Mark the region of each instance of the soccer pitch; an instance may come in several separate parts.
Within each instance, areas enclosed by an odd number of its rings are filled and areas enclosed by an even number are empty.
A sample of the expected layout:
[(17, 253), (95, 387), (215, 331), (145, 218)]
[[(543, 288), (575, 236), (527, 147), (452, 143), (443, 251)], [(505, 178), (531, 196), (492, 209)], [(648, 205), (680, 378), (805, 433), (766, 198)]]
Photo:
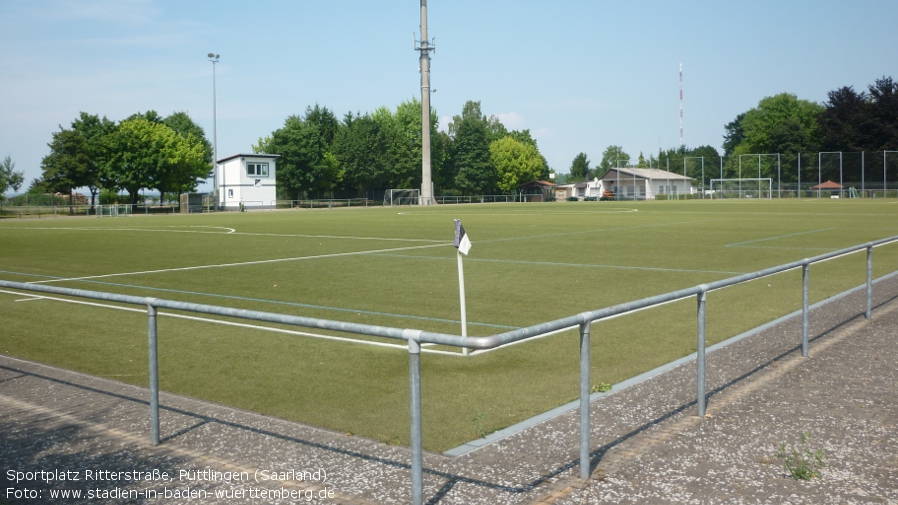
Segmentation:
[[(573, 202), (311, 210), (108, 218), (0, 219), (0, 279), (458, 334), (461, 326), (453, 219), (461, 219), (474, 247), (464, 261), (469, 335), (488, 335), (729, 277), (898, 234), (898, 203), (893, 200), (828, 200), (805, 199), (644, 202)], [(405, 342), (159, 311), (160, 389), (392, 443), (409, 443), (408, 357)], [(422, 357), (424, 448), (440, 452), (578, 398), (578, 336), (570, 331), (466, 357), (457, 348), (425, 346)], [(145, 310), (118, 305), (2, 291), (0, 295), (0, 353), (141, 385), (148, 384)], [(592, 382), (616, 383), (695, 351), (695, 299), (686, 300), (592, 325)], [(710, 345), (801, 307), (801, 272), (792, 271), (708, 294), (708, 344)], [(811, 267), (811, 302), (864, 283), (866, 256), (854, 254)], [(898, 270), (898, 245), (875, 249), (875, 277)]]

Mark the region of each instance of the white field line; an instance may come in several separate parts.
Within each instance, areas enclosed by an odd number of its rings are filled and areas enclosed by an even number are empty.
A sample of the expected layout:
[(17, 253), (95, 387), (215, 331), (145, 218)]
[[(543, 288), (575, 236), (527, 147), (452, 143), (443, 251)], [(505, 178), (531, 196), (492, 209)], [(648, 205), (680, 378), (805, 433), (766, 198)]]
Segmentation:
[(441, 243), (445, 240), (429, 239), (421, 239), (386, 237), (354, 236), (326, 235), (298, 234), (262, 233), (248, 232), (239, 232), (231, 228), (206, 226), (189, 226), (193, 228), (215, 228), (229, 231), (211, 231), (147, 228), (113, 228), (91, 227), (40, 227), (18, 226), (0, 226), (0, 229), (33, 230), (80, 231), (123, 231), (204, 234), (251, 236), (280, 237), (307, 238), (339, 239), (354, 240), (412, 242)]
[(751, 244), (759, 242), (762, 242), (784, 238), (792, 237), (833, 230), (835, 228), (824, 228), (815, 230), (794, 233), (769, 237), (758, 239), (734, 243), (726, 244), (725, 247), (737, 247), (742, 246), (746, 244)]
[[(490, 349), (473, 351), (469, 352), (469, 356), (474, 355), (479, 355), (516, 345), (537, 340), (568, 331), (578, 329), (578, 325), (574, 325), (569, 327), (563, 328), (531, 338), (517, 341), (506, 344), (500, 347)], [(683, 297), (654, 305), (637, 309), (627, 312), (603, 318), (593, 322), (598, 323), (629, 315), (646, 310), (681, 301), (685, 299), (693, 297), (695, 295), (689, 295)]]
[(295, 257), (222, 264), (203, 265), (165, 269), (118, 273), (70, 278), (54, 279), (28, 282), (36, 284), (94, 279), (123, 276), (138, 275), (216, 268), (265, 264), (283, 262), (341, 257), (418, 249), (451, 246), (452, 243), (444, 242), (439, 244), (361, 251)]
[(37, 300), (41, 300), (43, 298), (39, 296), (32, 296), (31, 298), (27, 298), (14, 300), (16, 302), (24, 302)]
[[(684, 269), (657, 267), (649, 267), (603, 264), (550, 262), (544, 261), (522, 260), (509, 260), (467, 257), (464, 262), (476, 262), (499, 263), (543, 266), (558, 267), (581, 268), (611, 269), (624, 270), (652, 271), (671, 272), (682, 273), (700, 273), (734, 275), (739, 275), (747, 272), (735, 271), (727, 271), (705, 270)], [(407, 258), (414, 259), (447, 260), (455, 261), (456, 259), (452, 257), (429, 256), (405, 254), (376, 254), (377, 256)]]
[[(538, 212), (528, 211), (516, 213), (453, 213), (454, 216), (531, 216), (554, 215), (597, 215), (623, 213), (633, 213), (638, 212), (638, 209), (608, 209), (593, 212), (583, 211), (561, 212)], [(436, 216), (443, 217), (442, 215), (432, 214), (425, 211), (412, 211), (410, 212), (398, 212), (397, 215), (414, 216)]]
[[(376, 342), (343, 337), (332, 336), (244, 323), (240, 323), (209, 318), (170, 313), (158, 311), (158, 315), (181, 319), (259, 330), (294, 335), (361, 345), (367, 345), (400, 349), (408, 351), (407, 345)], [(60, 298), (49, 296), (36, 296), (33, 300), (48, 300), (132, 312), (146, 314), (146, 310), (135, 308)], [(460, 352), (456, 352), (426, 349), (422, 349), (422, 352), (454, 356), (463, 356)], [(19, 295), (24, 294), (19, 292), (0, 289), (0, 293)]]

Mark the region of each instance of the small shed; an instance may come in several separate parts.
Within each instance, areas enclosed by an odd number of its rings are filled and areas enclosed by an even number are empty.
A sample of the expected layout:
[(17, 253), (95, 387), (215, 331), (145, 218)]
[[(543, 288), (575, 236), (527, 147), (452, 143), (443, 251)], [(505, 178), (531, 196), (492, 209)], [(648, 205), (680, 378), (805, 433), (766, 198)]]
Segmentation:
[(828, 180), (820, 184), (813, 186), (812, 189), (831, 190), (839, 190), (844, 189), (844, 186), (831, 180)]
[(552, 182), (540, 180), (534, 180), (519, 186), (524, 199), (529, 202), (539, 202), (548, 201), (553, 198), (556, 185)]
[(221, 208), (225, 210), (238, 210), (242, 207), (246, 209), (263, 209), (276, 207), (276, 159), (280, 155), (260, 153), (262, 154), (237, 154), (217, 161), (221, 166), (221, 175), (219, 181), (219, 199)]

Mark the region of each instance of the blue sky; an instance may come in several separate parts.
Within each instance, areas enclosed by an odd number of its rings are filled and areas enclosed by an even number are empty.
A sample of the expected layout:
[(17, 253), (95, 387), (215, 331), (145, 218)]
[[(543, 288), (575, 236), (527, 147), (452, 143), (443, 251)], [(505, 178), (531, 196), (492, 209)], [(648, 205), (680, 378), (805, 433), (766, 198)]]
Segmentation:
[[(708, 144), (720, 149), (724, 125), (765, 97), (786, 91), (808, 100), (824, 103), (827, 92), (848, 84), (860, 90), (886, 74), (898, 79), (898, 1), (839, 1), (550, 1), (430, 0), (428, 29), (438, 48), (432, 59), (433, 105), (445, 124), (469, 100), (480, 100), (484, 114), (497, 114), (510, 129), (530, 128), (551, 167), (564, 174), (579, 151), (587, 153), (594, 165), (607, 145), (620, 145), (633, 156), (679, 145), (679, 62), (684, 68), (685, 141), (688, 147)], [(249, 151), (257, 139), (280, 127), (286, 117), (316, 103), (334, 110), (339, 117), (349, 111), (370, 112), (421, 95), (414, 39), (419, 32), (420, 3), (412, 0), (257, 1), (145, 0), (2, 0), (0, 8), (0, 156), (11, 155), (28, 182), (40, 175), (40, 165), (52, 133), (84, 111), (117, 120), (151, 108), (163, 115), (184, 110), (212, 136), (212, 65), (205, 57), (210, 51), (222, 55), (216, 72), (219, 157)]]

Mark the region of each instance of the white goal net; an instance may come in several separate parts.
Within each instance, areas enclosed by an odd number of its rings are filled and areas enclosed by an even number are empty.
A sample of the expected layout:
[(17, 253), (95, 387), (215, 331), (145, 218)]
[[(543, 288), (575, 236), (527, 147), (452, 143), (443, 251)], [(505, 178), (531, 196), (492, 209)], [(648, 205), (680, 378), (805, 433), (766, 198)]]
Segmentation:
[(383, 204), (384, 206), (411, 205), (415, 205), (419, 204), (420, 196), (420, 190), (416, 189), (389, 189), (385, 191)]
[(709, 193), (711, 198), (761, 198), (772, 199), (772, 178), (735, 178), (733, 179), (711, 179)]

